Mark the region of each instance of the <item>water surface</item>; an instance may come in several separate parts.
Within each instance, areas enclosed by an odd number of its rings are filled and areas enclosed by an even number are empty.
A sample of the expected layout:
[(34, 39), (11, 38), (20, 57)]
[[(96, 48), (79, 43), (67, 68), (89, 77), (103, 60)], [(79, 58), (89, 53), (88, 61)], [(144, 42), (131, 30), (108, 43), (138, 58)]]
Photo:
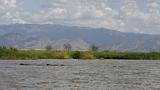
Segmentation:
[(28, 61), (0, 61), (0, 90), (160, 90), (160, 61), (147, 61), (139, 60), (141, 61), (133, 60), (84, 60), (86, 61), (80, 60), (37, 60), (35, 61), (32, 60)]

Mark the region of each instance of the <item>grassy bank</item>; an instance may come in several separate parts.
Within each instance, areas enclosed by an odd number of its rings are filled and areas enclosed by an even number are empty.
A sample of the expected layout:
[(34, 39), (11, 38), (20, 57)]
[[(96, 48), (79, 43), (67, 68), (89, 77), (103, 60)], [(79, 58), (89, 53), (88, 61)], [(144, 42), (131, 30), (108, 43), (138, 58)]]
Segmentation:
[(101, 52), (95, 51), (61, 51), (45, 50), (18, 50), (14, 48), (12, 48), (0, 47), (0, 59), (3, 60), (25, 60), (42, 59), (128, 59), (145, 60), (160, 60), (160, 52), (120, 52), (104, 51), (99, 51)]

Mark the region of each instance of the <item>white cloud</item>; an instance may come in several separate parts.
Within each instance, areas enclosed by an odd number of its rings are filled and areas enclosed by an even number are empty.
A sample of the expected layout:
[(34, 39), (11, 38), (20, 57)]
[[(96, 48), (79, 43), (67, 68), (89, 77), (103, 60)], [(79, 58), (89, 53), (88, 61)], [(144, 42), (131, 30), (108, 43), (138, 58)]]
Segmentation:
[[(155, 18), (155, 15), (153, 13), (149, 12), (151, 9), (150, 5), (155, 8), (158, 7), (159, 7), (159, 3), (156, 1), (152, 3), (148, 2), (148, 8), (149, 6), (148, 12), (141, 11), (139, 8), (140, 8), (135, 0), (131, 0), (134, 2), (132, 3), (131, 3), (127, 0), (124, 3), (124, 0), (121, 0), (123, 3), (120, 10), (114, 8), (109, 6), (109, 2), (111, 2), (111, 0), (47, 0), (48, 3), (47, 8), (41, 10), (40, 12), (33, 15), (32, 19), (34, 23), (54, 23), (63, 24), (76, 25), (83, 26), (98, 27), (102, 27), (107, 28), (116, 29), (120, 31), (135, 32), (145, 32), (146, 26), (151, 25), (155, 25), (154, 21), (155, 22), (159, 24), (159, 16), (158, 18), (159, 12)], [(115, 0), (115, 1), (111, 3), (115, 3), (119, 2), (119, 0)], [(153, 33), (155, 33), (154, 30)]]
[[(30, 12), (24, 9), (23, 5), (19, 5), (22, 1), (24, 5), (25, 4), (25, 0), (0, 0), (0, 24), (13, 23), (55, 23), (62, 24), (75, 25), (84, 26), (97, 27), (101, 27), (115, 29), (122, 31), (135, 32), (142, 32), (157, 33), (158, 28), (160, 28), (160, 5), (159, 0), (150, 0), (150, 2), (147, 0), (142, 1), (141, 0), (141, 4), (147, 4), (145, 8), (146, 12), (139, 8), (143, 7), (143, 5), (138, 4), (139, 0), (131, 0), (134, 2), (133, 3), (127, 2), (130, 0), (44, 0), (46, 3), (45, 8), (42, 8), (35, 12)], [(115, 6), (113, 5), (119, 5), (120, 9)], [(153, 28), (149, 32), (149, 27)], [(155, 29), (157, 31), (152, 31)], [(118, 3), (121, 2), (120, 4)]]
[[(152, 1), (147, 3), (148, 8), (147, 12), (143, 11), (140, 10), (140, 5), (138, 8), (137, 2), (123, 4), (125, 5), (123, 6), (122, 7), (118, 16), (119, 16), (121, 20), (124, 24), (124, 26), (118, 30), (120, 30), (120, 31), (142, 33), (155, 33), (153, 34), (157, 33), (157, 28), (160, 28), (160, 22), (159, 17), (160, 19), (160, 14), (159, 12), (160, 10), (158, 1), (155, 0), (154, 2), (151, 0)], [(159, 34), (160, 32), (160, 31), (158, 32)], [(135, 0), (131, 0), (133, 1)]]
[(1, 3), (0, 8), (0, 9), (4, 9), (2, 10), (6, 9), (15, 8), (16, 6), (16, 0), (0, 0), (0, 5)]
[(41, 10), (40, 13), (35, 13), (37, 14), (33, 15), (33, 20), (35, 20), (35, 22), (43, 23), (45, 22), (49, 22), (60, 23), (58, 22), (65, 23), (75, 25), (91, 26), (104, 27), (114, 27), (115, 23), (119, 22), (118, 20), (114, 20), (113, 17), (116, 15), (118, 15), (118, 12), (107, 5), (107, 0), (53, 0), (48, 0), (48, 4), (49, 4), (47, 9)]
[(23, 16), (26, 16), (23, 14), (26, 14), (24, 10), (23, 12), (23, 9), (19, 7), (18, 6), (17, 0), (0, 0), (0, 12), (1, 10), (0, 15), (0, 24), (6, 24), (19, 23), (23, 23), (27, 21), (23, 20)]

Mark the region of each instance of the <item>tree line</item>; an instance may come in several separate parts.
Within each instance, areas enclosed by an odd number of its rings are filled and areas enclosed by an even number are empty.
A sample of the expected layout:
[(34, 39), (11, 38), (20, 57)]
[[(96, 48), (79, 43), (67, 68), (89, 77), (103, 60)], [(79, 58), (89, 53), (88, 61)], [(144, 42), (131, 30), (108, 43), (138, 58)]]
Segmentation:
[[(63, 45), (63, 49), (67, 51), (71, 51), (72, 49), (72, 45), (71, 44), (67, 42), (68, 43), (66, 43)], [(93, 44), (91, 44), (88, 50), (93, 51), (98, 51), (99, 49), (99, 47), (97, 45)], [(50, 45), (48, 45), (44, 48), (47, 50), (54, 50), (54, 48)]]
[(45, 59), (81, 59), (85, 60), (85, 59), (89, 60), (98, 59), (100, 60), (105, 59), (124, 59), (131, 60), (129, 59), (136, 60), (160, 60), (160, 52), (126, 52), (108, 51), (101, 51), (97, 49), (98, 48), (93, 45), (91, 46), (92, 52), (91, 50), (85, 51), (72, 51), (70, 46), (70, 45), (68, 44), (64, 45), (65, 50), (59, 50), (61, 51), (56, 50), (52, 50), (52, 48), (47, 46), (48, 50), (18, 50), (15, 48), (4, 47), (0, 47), (0, 60), (28, 60)]

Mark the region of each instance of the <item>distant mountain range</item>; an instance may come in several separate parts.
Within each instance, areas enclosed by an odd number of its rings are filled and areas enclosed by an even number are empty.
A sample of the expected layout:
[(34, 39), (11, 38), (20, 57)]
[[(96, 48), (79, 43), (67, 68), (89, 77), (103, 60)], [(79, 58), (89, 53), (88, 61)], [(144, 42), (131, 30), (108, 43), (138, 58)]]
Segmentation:
[(137, 34), (133, 33), (126, 33), (112, 30), (108, 29), (100, 28), (80, 27), (76, 26), (70, 26), (51, 24), (13, 24), (11, 25), (0, 25), (0, 44), (1, 46), (5, 46), (14, 47), (20, 49), (43, 49), (48, 45), (52, 46), (55, 49), (63, 49), (63, 45), (66, 43), (70, 43), (72, 45), (72, 49), (75, 50), (88, 50), (90, 46), (90, 45), (94, 44), (100, 48), (102, 50), (107, 50), (126, 51), (145, 51), (143, 52), (152, 51), (160, 51), (160, 35)]

